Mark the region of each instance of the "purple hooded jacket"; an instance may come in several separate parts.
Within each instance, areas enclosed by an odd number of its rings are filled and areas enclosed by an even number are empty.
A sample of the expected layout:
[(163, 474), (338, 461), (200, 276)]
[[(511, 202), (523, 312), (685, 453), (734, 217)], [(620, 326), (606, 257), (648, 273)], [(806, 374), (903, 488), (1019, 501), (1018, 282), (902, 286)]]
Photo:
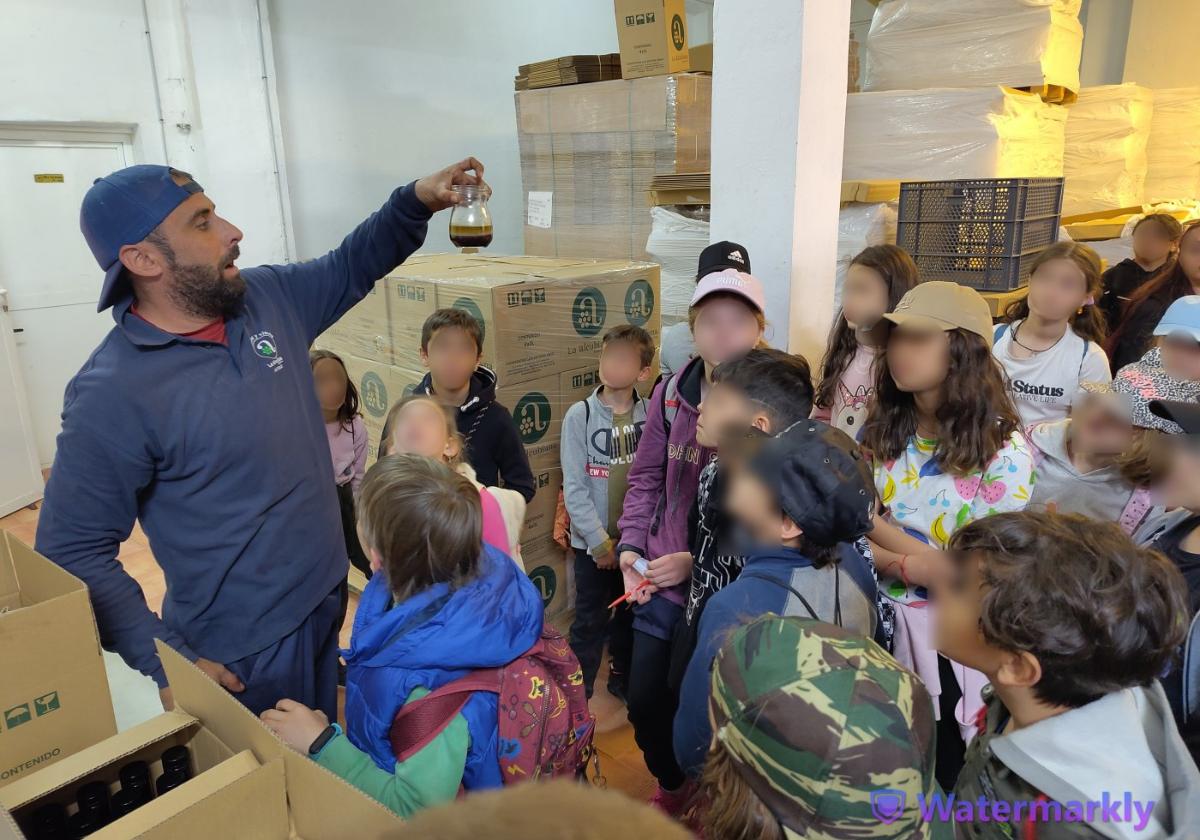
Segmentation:
[[(665, 402), (668, 416), (675, 413), (667, 436), (664, 418), (664, 393), (672, 379), (659, 383), (648, 402), (646, 420), (635, 461), (628, 474), (628, 488), (619, 525), (621, 548), (640, 551), (650, 561), (673, 552), (688, 551), (690, 546), (688, 529), (689, 513), (696, 497), (700, 473), (714, 453), (696, 443), (696, 428), (704, 367), (703, 361), (696, 357), (678, 373), (678, 388), (672, 387)], [(682, 605), (689, 581), (656, 594), (676, 605)]]

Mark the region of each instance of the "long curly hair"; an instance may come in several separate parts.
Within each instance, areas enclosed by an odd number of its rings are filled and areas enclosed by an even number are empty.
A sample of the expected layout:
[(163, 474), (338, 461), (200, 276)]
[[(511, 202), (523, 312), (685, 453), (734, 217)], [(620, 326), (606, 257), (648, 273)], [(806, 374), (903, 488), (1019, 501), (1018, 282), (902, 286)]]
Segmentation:
[[(895, 245), (885, 244), (866, 248), (851, 260), (850, 265), (858, 265), (875, 270), (884, 280), (888, 288), (888, 312), (893, 311), (905, 294), (920, 281), (918, 268), (907, 252)], [(824, 408), (832, 408), (835, 403), (837, 386), (857, 351), (857, 339), (843, 312), (839, 311), (829, 335), (827, 350), (822, 362), (821, 381), (815, 394), (814, 405)]]
[[(1021, 424), (1011, 397), (1005, 374), (992, 355), (990, 344), (977, 334), (958, 328), (949, 331), (949, 367), (944, 386), (945, 398), (937, 413), (938, 428), (935, 458), (942, 470), (955, 475), (965, 475), (985, 468)], [(875, 398), (863, 427), (862, 444), (877, 461), (897, 459), (917, 432), (917, 411), (913, 394), (900, 389), (891, 375), (885, 354), (876, 371)]]
[[(1060, 241), (1049, 246), (1039, 253), (1032, 263), (1032, 273), (1036, 273), (1039, 267), (1052, 260), (1065, 258), (1071, 260), (1084, 274), (1087, 290), (1093, 302), (1083, 306), (1081, 311), (1070, 318), (1069, 323), (1074, 332), (1082, 338), (1102, 345), (1106, 337), (1106, 323), (1104, 315), (1096, 304), (1103, 293), (1102, 274), (1100, 258), (1093, 249), (1086, 245), (1070, 241)], [(1029, 317), (1030, 311), (1027, 294), (1007, 306), (1004, 321), (1010, 324)]]

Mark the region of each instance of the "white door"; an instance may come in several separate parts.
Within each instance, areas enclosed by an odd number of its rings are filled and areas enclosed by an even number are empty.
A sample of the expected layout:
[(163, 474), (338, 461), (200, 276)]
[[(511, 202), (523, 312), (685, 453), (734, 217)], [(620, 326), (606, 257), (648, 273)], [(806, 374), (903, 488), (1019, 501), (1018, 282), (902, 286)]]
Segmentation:
[(6, 305), (6, 291), (0, 287), (0, 406), (5, 407), (0, 412), (0, 518), (42, 498), (43, 482), (37, 454), (33, 427), (16, 352), (16, 345)]
[(19, 139), (0, 128), (0, 284), (8, 292), (11, 324), (31, 414), (39, 462), (49, 467), (53, 460), (65, 386), (112, 327), (111, 313), (96, 313), (96, 303), (103, 276), (78, 229), (81, 199), (96, 178), (128, 165), (129, 144), (118, 137), (96, 140), (84, 135), (47, 135), (34, 139)]

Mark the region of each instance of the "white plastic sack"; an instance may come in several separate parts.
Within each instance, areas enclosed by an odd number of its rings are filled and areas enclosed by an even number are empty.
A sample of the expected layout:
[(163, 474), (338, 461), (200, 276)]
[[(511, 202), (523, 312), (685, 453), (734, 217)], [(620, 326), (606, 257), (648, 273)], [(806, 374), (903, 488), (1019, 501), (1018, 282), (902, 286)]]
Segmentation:
[(1065, 184), (1063, 214), (1070, 215), (1142, 205), (1144, 199), (1147, 168), (1147, 150), (1154, 105), (1153, 91), (1135, 84), (1123, 84), (1086, 88), (1080, 91), (1078, 101), (1068, 109), (1064, 163)]
[(839, 214), (836, 273), (835, 278), (835, 312), (840, 310), (842, 290), (847, 270), (853, 257), (868, 246), (896, 243), (897, 234), (898, 202), (881, 203), (851, 203), (842, 208)]
[(915, 89), (943, 86), (948, 83), (963, 87), (1003, 84), (1016, 87), (1058, 85), (1077, 92), (1080, 86), (1079, 71), (1084, 32), (1078, 18), (1082, 0), (883, 0), (876, 9), (866, 41), (866, 70), (863, 89), (869, 91)]
[(699, 254), (709, 244), (710, 224), (706, 221), (692, 219), (664, 207), (652, 207), (651, 212), (651, 230), (646, 246), (649, 259), (661, 265), (661, 278), (662, 322), (664, 327), (686, 319), (691, 297), (695, 288), (695, 280)]
[(1150, 202), (1200, 198), (1200, 87), (1155, 89), (1153, 111), (1147, 153), (1147, 174), (1145, 184), (1145, 199)]
[(848, 94), (843, 169), (843, 180), (938, 180), (1009, 177), (1062, 177), (1067, 110), (1062, 107), (1046, 104), (1036, 95), (999, 87), (872, 92)]

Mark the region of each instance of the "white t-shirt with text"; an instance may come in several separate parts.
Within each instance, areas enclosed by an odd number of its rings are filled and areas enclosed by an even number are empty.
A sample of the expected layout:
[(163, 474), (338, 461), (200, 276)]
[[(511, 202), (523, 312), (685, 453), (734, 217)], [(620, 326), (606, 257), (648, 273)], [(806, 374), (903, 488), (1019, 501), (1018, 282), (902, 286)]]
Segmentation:
[(1064, 419), (1081, 382), (1111, 382), (1108, 360), (1102, 348), (1094, 342), (1087, 341), (1070, 328), (1054, 347), (1025, 359), (1013, 357), (1013, 333), (1021, 325), (1019, 321), (1002, 328), (998, 327), (999, 337), (994, 341), (993, 354), (1006, 371), (1011, 383), (1011, 393), (1023, 427)]

